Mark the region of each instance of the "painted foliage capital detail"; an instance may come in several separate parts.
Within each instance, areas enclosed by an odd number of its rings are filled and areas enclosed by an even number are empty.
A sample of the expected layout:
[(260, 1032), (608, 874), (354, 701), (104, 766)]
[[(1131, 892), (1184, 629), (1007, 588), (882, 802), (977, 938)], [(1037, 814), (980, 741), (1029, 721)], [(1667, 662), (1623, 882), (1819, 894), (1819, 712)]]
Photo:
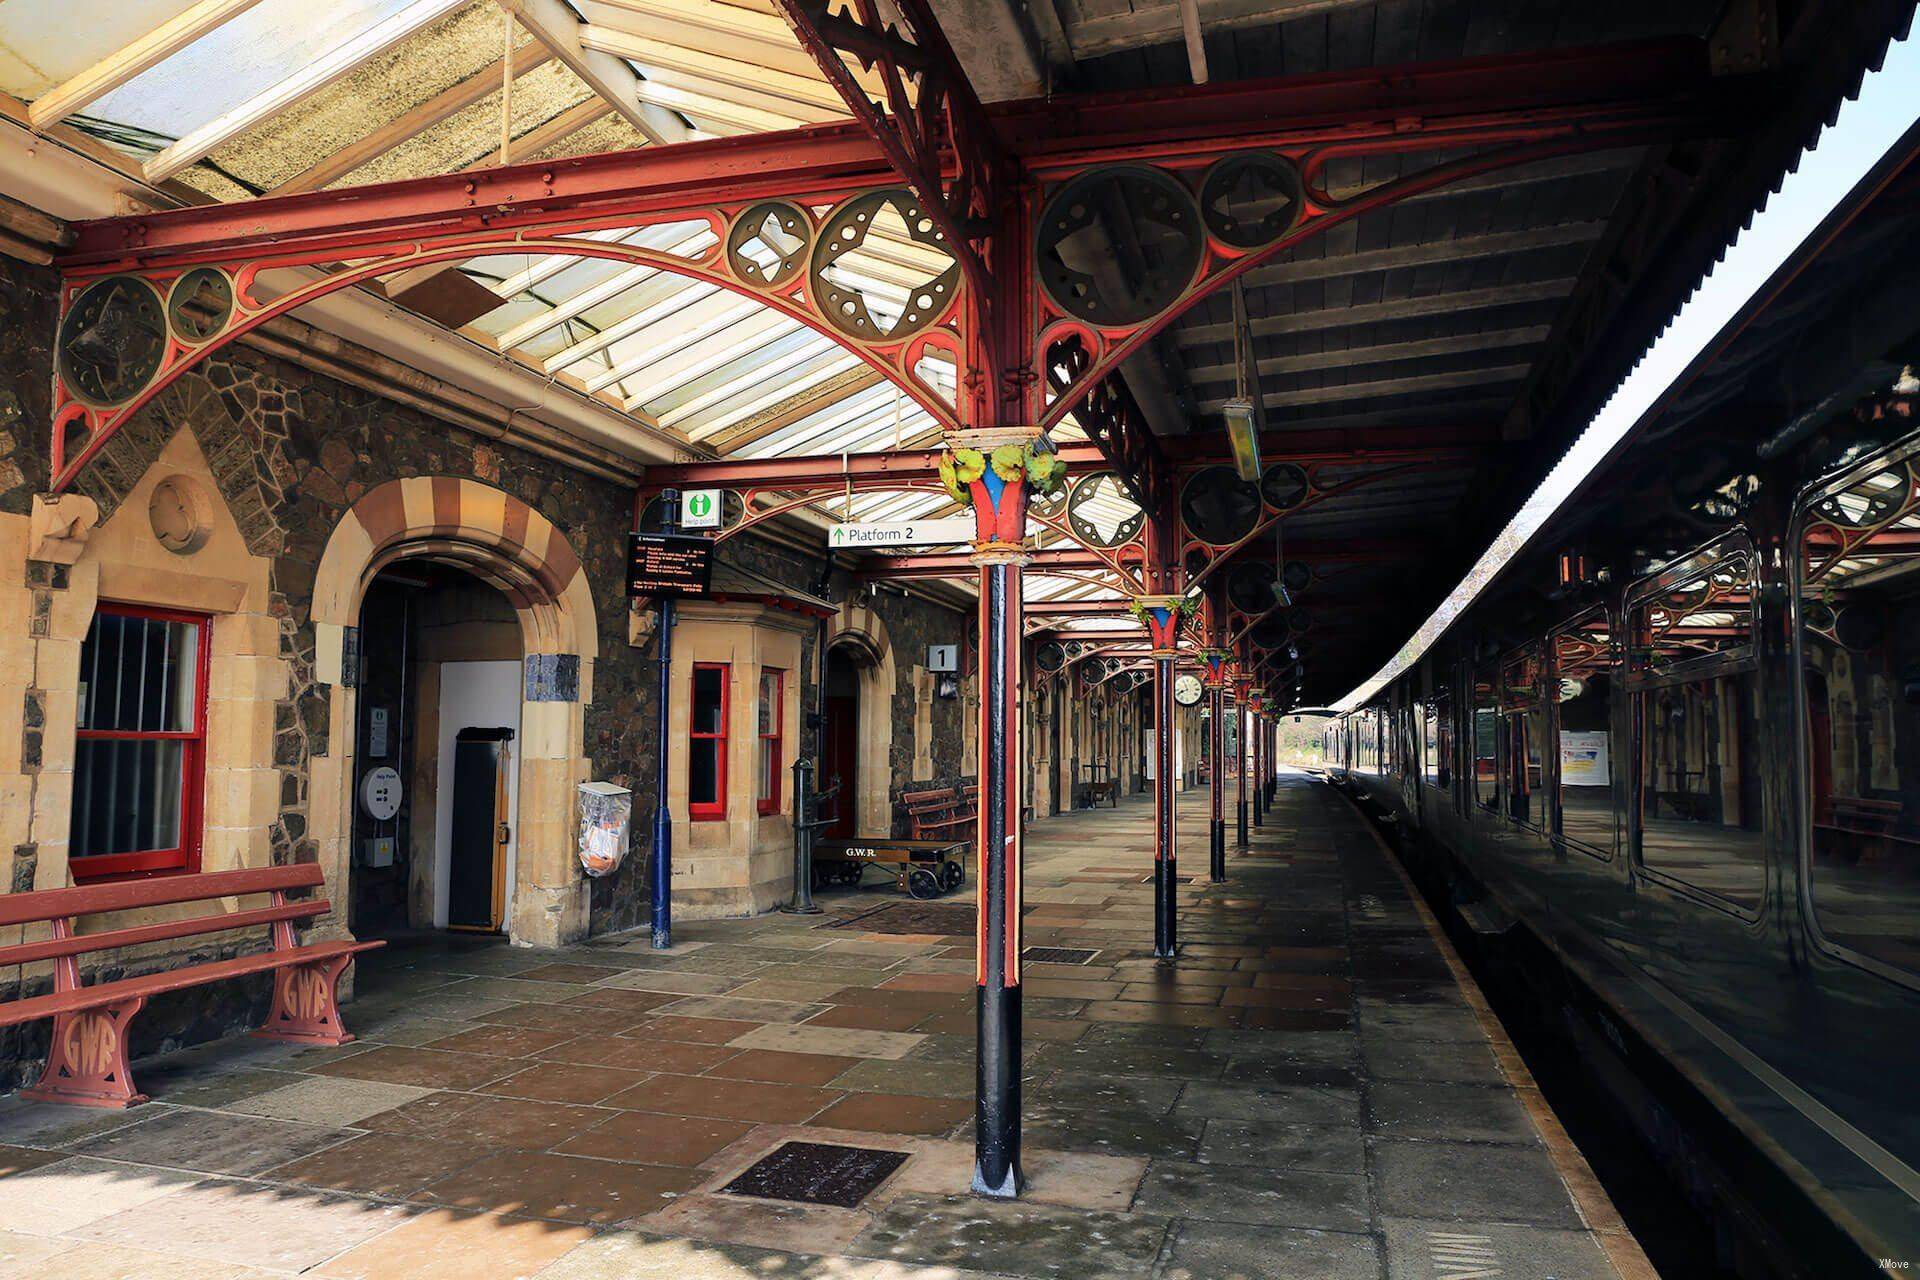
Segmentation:
[(943, 487), (954, 501), (971, 508), (976, 524), (974, 555), (981, 564), (1021, 559), (1028, 549), (1026, 530), (1028, 503), (1035, 494), (1044, 497), (1057, 493), (1064, 483), (1066, 467), (1037, 427), (1019, 427), (948, 432), (938, 470)]

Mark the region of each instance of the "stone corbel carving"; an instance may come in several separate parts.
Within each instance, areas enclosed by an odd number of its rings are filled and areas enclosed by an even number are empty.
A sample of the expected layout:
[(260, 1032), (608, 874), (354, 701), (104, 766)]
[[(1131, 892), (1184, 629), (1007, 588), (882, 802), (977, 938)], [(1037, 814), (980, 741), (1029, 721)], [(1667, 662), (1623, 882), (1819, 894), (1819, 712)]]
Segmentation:
[(658, 626), (658, 611), (650, 607), (645, 607), (637, 603), (629, 603), (629, 614), (628, 642), (631, 647), (644, 647), (652, 637)]
[(95, 500), (80, 494), (68, 493), (55, 498), (42, 494), (35, 494), (30, 516), (28, 559), (64, 565), (73, 565), (83, 552), (87, 538), (100, 519)]

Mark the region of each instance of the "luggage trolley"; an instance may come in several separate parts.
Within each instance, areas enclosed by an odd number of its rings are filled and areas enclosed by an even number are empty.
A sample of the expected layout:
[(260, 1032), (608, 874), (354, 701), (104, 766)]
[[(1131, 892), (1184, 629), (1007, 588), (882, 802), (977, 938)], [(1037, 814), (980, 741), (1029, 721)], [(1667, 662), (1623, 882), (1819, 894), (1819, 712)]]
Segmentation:
[(898, 888), (916, 899), (932, 899), (959, 888), (965, 881), (964, 859), (968, 842), (884, 837), (858, 837), (851, 839), (816, 839), (813, 851), (813, 878), (816, 889), (831, 884), (857, 886), (869, 866), (878, 865), (891, 868)]

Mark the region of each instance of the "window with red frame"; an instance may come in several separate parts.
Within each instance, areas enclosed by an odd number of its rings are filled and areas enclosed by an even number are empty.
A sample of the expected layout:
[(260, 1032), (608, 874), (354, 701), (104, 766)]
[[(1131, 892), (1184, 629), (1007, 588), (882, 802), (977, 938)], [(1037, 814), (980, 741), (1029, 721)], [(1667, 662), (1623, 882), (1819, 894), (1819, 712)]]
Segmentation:
[(81, 647), (69, 858), (75, 879), (199, 868), (202, 831), (201, 820), (205, 757), (208, 619), (199, 615), (102, 603)]
[(689, 817), (694, 820), (720, 820), (726, 817), (726, 772), (729, 668), (727, 664), (700, 663), (693, 666), (688, 791)]
[(780, 808), (783, 746), (784, 670), (761, 669), (758, 714), (758, 734), (759, 744), (757, 812), (761, 815), (777, 814)]

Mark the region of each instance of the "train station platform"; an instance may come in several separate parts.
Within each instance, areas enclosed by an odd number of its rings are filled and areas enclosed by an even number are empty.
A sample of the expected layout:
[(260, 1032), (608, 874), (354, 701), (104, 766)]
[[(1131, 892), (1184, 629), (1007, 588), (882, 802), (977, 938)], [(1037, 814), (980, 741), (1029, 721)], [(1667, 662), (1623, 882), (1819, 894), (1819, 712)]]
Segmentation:
[[(332, 1050), (230, 1038), (139, 1065), (151, 1103), (126, 1112), (0, 1102), (0, 1275), (228, 1280), (303, 1273), (342, 1278), (516, 1276), (553, 1280), (833, 1277), (1153, 1277), (1168, 1280), (1432, 1280), (1472, 1277), (1644, 1280), (1649, 1268), (1398, 869), (1346, 800), (1304, 774), (1290, 774), (1223, 885), (1205, 881), (1205, 789), (1182, 796), (1181, 960), (1169, 969), (1150, 958), (1152, 802), (1065, 814), (1034, 825), (1028, 839), (1025, 927), (1025, 973), (1024, 1198), (990, 1202), (963, 1194), (973, 1161), (973, 909), (969, 891), (926, 904), (877, 887), (822, 897), (827, 913), (687, 924), (668, 954), (632, 934), (558, 952), (475, 944), (400, 945), (366, 957), (347, 1023), (360, 1040)], [(802, 1151), (783, 1171), (759, 1162), (791, 1142), (865, 1152)]]

